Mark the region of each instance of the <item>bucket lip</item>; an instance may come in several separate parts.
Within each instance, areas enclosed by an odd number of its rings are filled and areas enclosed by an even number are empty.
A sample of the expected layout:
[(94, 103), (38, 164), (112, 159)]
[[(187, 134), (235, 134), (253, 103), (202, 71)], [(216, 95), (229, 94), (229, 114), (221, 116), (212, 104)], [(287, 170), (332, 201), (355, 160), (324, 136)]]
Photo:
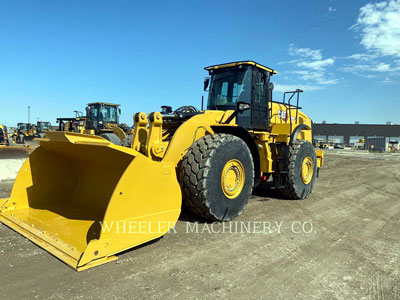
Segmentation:
[(23, 222), (19, 221), (17, 219), (0, 212), (0, 222), (31, 241), (73, 269), (77, 271), (81, 271), (118, 259), (118, 257), (114, 255), (103, 257), (93, 260), (86, 264), (82, 265), (78, 264), (86, 250), (81, 253), (73, 250), (69, 251), (65, 251), (65, 246), (63, 250), (59, 248), (56, 240), (52, 243), (47, 242), (44, 237), (46, 235), (44, 232), (42, 237), (35, 233), (30, 230), (28, 226), (23, 226)]
[(7, 215), (3, 213), (0, 213), (0, 221), (7, 226), (30, 240), (62, 261), (71, 267), (77, 270), (78, 261), (79, 263), (80, 255), (76, 257), (78, 251), (70, 250), (72, 251), (61, 250), (60, 247), (57, 247), (57, 241), (54, 241), (54, 245), (48, 242), (43, 238), (47, 235), (44, 232), (42, 237), (41, 237), (28, 228), (28, 225), (24, 226), (22, 221)]

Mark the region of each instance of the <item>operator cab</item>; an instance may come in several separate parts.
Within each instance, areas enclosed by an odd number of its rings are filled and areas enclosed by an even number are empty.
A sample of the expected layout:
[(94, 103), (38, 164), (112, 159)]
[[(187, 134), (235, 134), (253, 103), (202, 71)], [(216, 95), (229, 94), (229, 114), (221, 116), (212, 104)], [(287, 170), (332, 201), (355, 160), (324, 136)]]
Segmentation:
[(115, 124), (119, 124), (119, 116), (121, 112), (120, 107), (119, 109), (120, 104), (115, 104), (107, 103), (98, 102), (94, 103), (89, 103), (86, 109), (87, 124), (89, 129), (101, 130), (105, 128), (105, 124), (110, 123)]
[[(253, 61), (242, 61), (211, 66), (205, 68), (209, 73), (211, 77), (211, 81), (207, 106), (207, 110), (237, 110), (237, 103), (246, 103), (250, 105), (250, 109), (242, 112), (237, 115), (237, 124), (248, 129), (255, 129), (264, 130), (268, 128), (268, 105), (272, 98), (273, 85), (270, 81), (270, 77), (278, 72), (270, 68), (264, 66)], [(205, 89), (207, 88), (209, 79), (205, 79)]]
[(37, 129), (40, 131), (50, 131), (51, 129), (51, 124), (50, 122), (46, 122), (38, 121), (37, 124)]
[(29, 123), (18, 123), (17, 126), (18, 130), (24, 130), (29, 131), (31, 128), (31, 124)]

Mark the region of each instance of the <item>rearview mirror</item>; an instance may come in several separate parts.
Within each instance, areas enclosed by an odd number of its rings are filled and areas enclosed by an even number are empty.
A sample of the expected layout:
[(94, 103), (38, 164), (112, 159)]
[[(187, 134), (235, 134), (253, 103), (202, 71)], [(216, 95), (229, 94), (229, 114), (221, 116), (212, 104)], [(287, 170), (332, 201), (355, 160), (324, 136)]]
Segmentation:
[(229, 124), (237, 115), (242, 113), (247, 110), (250, 109), (250, 104), (245, 102), (237, 102), (236, 106), (236, 110), (228, 117), (224, 123), (227, 124)]
[(245, 102), (238, 102), (237, 105), (237, 111), (241, 113), (242, 112), (247, 110), (250, 109), (250, 104)]
[(122, 109), (118, 108), (118, 114), (121, 115), (121, 110)]
[(204, 91), (207, 91), (208, 86), (210, 81), (210, 77), (206, 77), (204, 80)]

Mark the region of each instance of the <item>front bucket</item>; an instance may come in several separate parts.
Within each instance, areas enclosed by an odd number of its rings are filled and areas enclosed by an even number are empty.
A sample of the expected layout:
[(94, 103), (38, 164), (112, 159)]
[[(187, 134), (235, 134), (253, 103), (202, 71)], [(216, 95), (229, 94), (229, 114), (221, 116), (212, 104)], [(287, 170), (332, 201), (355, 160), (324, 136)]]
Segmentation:
[(181, 193), (173, 164), (153, 161), (133, 149), (114, 145), (100, 137), (63, 132), (48, 132), (46, 139), (40, 139), (40, 145), (26, 160), (17, 176), (9, 199), (0, 199), (0, 221), (23, 235), (77, 270), (81, 270), (101, 264), (117, 258), (112, 255), (161, 236), (174, 226), (180, 214), (181, 202)]

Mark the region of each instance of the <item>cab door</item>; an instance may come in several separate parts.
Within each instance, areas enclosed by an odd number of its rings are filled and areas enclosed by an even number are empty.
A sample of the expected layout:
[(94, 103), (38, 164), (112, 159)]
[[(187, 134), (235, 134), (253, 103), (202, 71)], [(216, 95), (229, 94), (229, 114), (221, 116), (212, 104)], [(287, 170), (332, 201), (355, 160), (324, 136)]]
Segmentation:
[(269, 73), (263, 70), (253, 68), (253, 84), (251, 110), (251, 125), (252, 129), (264, 130), (268, 128), (268, 91)]

